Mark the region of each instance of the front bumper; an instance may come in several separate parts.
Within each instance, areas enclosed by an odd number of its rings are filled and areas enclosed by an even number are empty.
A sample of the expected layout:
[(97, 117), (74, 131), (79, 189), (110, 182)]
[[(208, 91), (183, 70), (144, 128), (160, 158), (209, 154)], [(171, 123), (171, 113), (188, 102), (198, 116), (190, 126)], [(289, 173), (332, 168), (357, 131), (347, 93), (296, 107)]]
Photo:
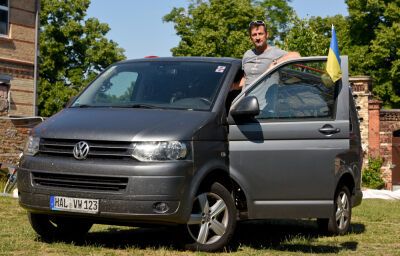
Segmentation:
[[(18, 171), (18, 184), (20, 205), (31, 212), (53, 215), (61, 215), (88, 218), (96, 222), (136, 222), (159, 223), (185, 223), (190, 216), (191, 200), (189, 193), (189, 188), (193, 171), (193, 164), (189, 161), (185, 161), (150, 163), (132, 162), (121, 163), (115, 160), (92, 160), (78, 161), (68, 158), (39, 157), (27, 157), (21, 162), (21, 166)], [(106, 191), (95, 188), (81, 188), (61, 186), (57, 183), (53, 184), (37, 182), (35, 178), (39, 173), (41, 177), (53, 177), (57, 175), (71, 176), (79, 182), (79, 177), (127, 177), (127, 184), (125, 188), (117, 191)], [(50, 196), (60, 196), (76, 198), (99, 199), (99, 212), (95, 214), (58, 211), (50, 210)], [(163, 213), (159, 213), (155, 210), (154, 205), (161, 202), (166, 203), (169, 209)]]

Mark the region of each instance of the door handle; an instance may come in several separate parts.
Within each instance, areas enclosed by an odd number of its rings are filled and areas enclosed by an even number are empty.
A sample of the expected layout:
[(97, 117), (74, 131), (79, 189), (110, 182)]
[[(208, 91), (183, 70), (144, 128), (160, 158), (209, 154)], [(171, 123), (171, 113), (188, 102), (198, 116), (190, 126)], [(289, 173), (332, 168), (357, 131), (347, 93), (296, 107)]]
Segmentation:
[(325, 135), (330, 135), (341, 132), (339, 128), (335, 128), (331, 125), (327, 124), (325, 125), (321, 128), (320, 127), (319, 132)]

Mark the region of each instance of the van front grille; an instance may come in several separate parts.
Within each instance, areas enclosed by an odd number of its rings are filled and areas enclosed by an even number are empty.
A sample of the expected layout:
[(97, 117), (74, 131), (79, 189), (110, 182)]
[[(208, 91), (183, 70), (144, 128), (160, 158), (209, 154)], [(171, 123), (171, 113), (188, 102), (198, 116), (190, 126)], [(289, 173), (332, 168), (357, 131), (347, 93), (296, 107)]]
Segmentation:
[(121, 192), (125, 191), (128, 184), (128, 177), (120, 177), (98, 176), (79, 175), (63, 174), (46, 173), (36, 172), (32, 172), (32, 178), (35, 185), (50, 187), (55, 187), (76, 189), (80, 189), (98, 191), (112, 191)]
[[(131, 158), (131, 142), (125, 142), (103, 141), (95, 141), (89, 140), (84, 142), (87, 142), (90, 148), (87, 158)], [(42, 138), (40, 141), (39, 154), (46, 155), (56, 155), (73, 156), (73, 150), (76, 144), (82, 140), (56, 139), (52, 139)]]

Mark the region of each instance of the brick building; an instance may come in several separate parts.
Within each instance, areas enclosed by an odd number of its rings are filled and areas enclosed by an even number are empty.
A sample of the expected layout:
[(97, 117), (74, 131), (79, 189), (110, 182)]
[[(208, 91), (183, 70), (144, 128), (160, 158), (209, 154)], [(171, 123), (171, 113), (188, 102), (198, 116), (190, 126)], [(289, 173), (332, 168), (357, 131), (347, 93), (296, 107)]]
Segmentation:
[(24, 116), (31, 116), (35, 115), (36, 110), (35, 106), (36, 102), (35, 92), (36, 84), (36, 68), (37, 36), (38, 12), (39, 0), (0, 0), (0, 93), (2, 109), (0, 107), (1, 114)]
[(29, 131), (29, 127), (38, 122), (38, 118), (32, 117), (36, 115), (36, 98), (37, 64), (38, 26), (39, 0), (0, 0), (0, 162), (15, 162), (25, 143), (25, 139)]

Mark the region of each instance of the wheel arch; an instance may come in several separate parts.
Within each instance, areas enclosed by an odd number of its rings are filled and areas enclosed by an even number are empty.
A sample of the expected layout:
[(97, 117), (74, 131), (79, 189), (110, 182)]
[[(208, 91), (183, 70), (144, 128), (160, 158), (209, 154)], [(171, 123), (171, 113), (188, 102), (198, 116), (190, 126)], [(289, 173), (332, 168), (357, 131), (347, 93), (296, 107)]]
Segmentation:
[(200, 189), (206, 188), (212, 185), (212, 183), (217, 182), (224, 186), (228, 191), (232, 192), (233, 186), (228, 173), (224, 170), (220, 169), (213, 169), (208, 172), (201, 180), (198, 187), (197, 191), (202, 190)]
[(340, 177), (335, 190), (335, 194), (341, 186), (346, 186), (349, 190), (351, 194), (352, 198), (355, 194), (355, 182), (354, 178), (352, 174), (348, 172), (346, 172)]
[(209, 188), (214, 182), (218, 182), (222, 185), (232, 194), (234, 201), (236, 207), (239, 212), (247, 212), (247, 198), (242, 187), (231, 177), (228, 171), (222, 168), (214, 167), (216, 168), (211, 168), (203, 174), (201, 178), (195, 179), (195, 184), (193, 184), (191, 194), (192, 198), (194, 198), (197, 192), (203, 189)]

